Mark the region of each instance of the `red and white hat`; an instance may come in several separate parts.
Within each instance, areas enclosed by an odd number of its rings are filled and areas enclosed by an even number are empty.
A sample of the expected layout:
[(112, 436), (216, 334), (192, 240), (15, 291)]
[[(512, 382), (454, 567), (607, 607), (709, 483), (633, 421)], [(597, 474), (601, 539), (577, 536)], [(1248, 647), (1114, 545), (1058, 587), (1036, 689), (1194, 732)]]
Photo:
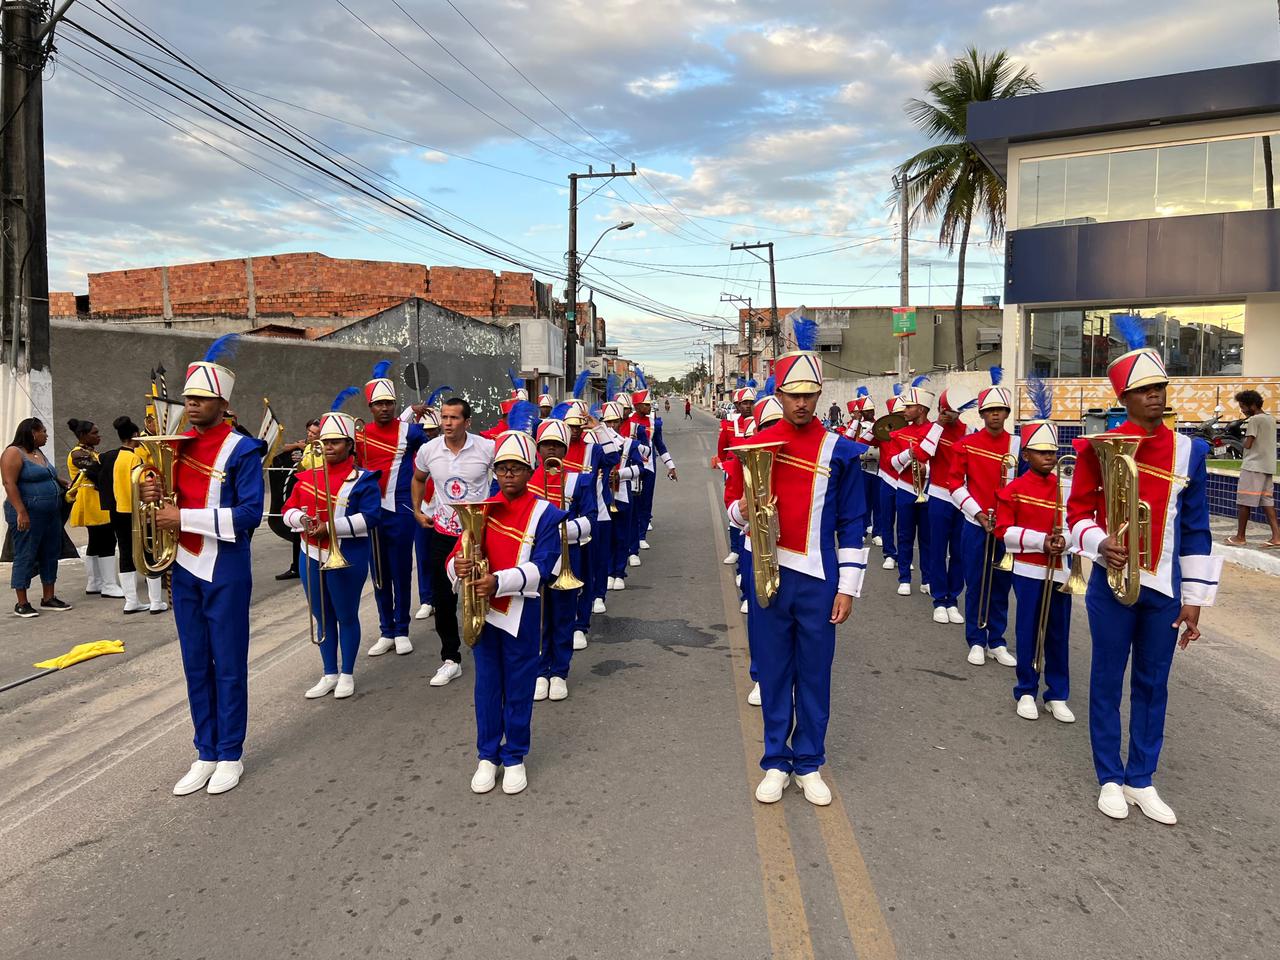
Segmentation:
[(874, 412), (875, 408), (874, 400), (868, 395), (854, 397), (847, 404), (847, 409), (850, 414), (855, 413)]
[(899, 412), (905, 401), (901, 395), (892, 395), (886, 400), (885, 409), (886, 415), (893, 413)]
[(1107, 374), (1118, 398), (1130, 390), (1149, 386), (1169, 383), (1169, 378), (1160, 354), (1152, 348), (1143, 347), (1129, 352), (1114, 360), (1108, 365)]
[(932, 409), (935, 401), (934, 395), (929, 391), (921, 387), (910, 387), (905, 390), (900, 398), (903, 404), (907, 405), (916, 404)]
[(753, 411), (754, 426), (757, 430), (761, 430), (782, 418), (784, 414), (781, 404), (775, 396), (768, 396), (756, 402)]
[(1026, 450), (1057, 451), (1059, 446), (1058, 439), (1058, 428), (1052, 420), (1032, 420), (1023, 423), (1021, 429), (1021, 447)]
[(533, 438), (521, 431), (504, 431), (497, 438), (494, 460), (495, 464), (506, 461), (514, 461), (522, 463), (532, 470), (535, 466), (536, 460), (536, 448)]
[(511, 411), (519, 399), (513, 396), (499, 402), (500, 411), (503, 417), (506, 417)]
[(382, 377), (365, 382), (364, 391), (365, 399), (368, 404), (384, 400), (396, 401), (396, 390), (393, 382), (390, 378)]
[(651, 403), (650, 392), (647, 388), (632, 393), (630, 398), (634, 406)]
[(521, 400), (527, 401), (529, 398), (527, 390), (523, 388), (519, 388), (511, 390), (511, 399), (516, 401)]
[(756, 402), (756, 392), (754, 388), (748, 387), (743, 387), (735, 390), (732, 396), (732, 402), (735, 404), (746, 401)]
[(563, 420), (553, 419), (546, 419), (538, 426), (536, 438), (538, 443), (546, 442), (558, 442), (564, 445), (567, 449), (570, 444), (570, 433), (568, 425)]
[(624, 411), (632, 409), (634, 405), (631, 394), (626, 392), (621, 392), (615, 396), (615, 401)]
[(967, 391), (958, 387), (948, 387), (941, 392), (938, 397), (938, 409), (955, 412), (959, 412), (974, 401), (973, 397), (969, 395)]
[(989, 409), (1002, 408), (1012, 410), (1012, 397), (1009, 391), (1001, 386), (992, 386), (980, 391), (978, 395), (978, 407), (979, 413)]
[(230, 400), (236, 377), (231, 370), (219, 364), (205, 361), (196, 361), (188, 366), (183, 392), (183, 396), (203, 397), (215, 397)]
[(419, 419), (419, 424), (426, 429), (440, 429), (442, 425), (439, 412), (436, 408), (428, 408)]
[(340, 412), (328, 412), (322, 416), (320, 424), (319, 440), (346, 439), (354, 442), (356, 437), (356, 426), (354, 418), (350, 415)]
[(556, 406), (552, 397), (549, 392), (544, 392), (538, 396), (537, 405), (540, 407), (546, 407), (550, 408)]
[(793, 351), (780, 356), (775, 364), (776, 391), (780, 393), (799, 394), (812, 394), (821, 392), (823, 383), (822, 364), (819, 355), (812, 351)]
[(578, 398), (572, 398), (565, 401), (569, 406), (563, 417), (563, 422), (571, 426), (585, 426), (590, 416), (590, 410), (585, 400)]
[(620, 421), (625, 419), (625, 408), (619, 401), (611, 401), (603, 405), (602, 412), (602, 419), (607, 422)]

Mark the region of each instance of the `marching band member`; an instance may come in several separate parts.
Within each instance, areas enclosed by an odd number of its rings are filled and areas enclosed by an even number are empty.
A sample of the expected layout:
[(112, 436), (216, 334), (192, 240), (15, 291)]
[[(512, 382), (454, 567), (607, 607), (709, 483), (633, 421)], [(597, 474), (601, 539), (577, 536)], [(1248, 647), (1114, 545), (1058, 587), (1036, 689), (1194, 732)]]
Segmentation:
[[(885, 449), (890, 446), (891, 441), (881, 441), (872, 437), (872, 443), (878, 454), (877, 462), (878, 496), (875, 513), (880, 528), (874, 532), (879, 536), (883, 557), (882, 569), (895, 569), (897, 565), (896, 526), (896, 495), (898, 483), (896, 471), (891, 468)], [(894, 383), (894, 393), (886, 401), (885, 415), (901, 412), (902, 404), (900, 395), (901, 385)]]
[(555, 405), (553, 398), (549, 392), (544, 391), (537, 399), (537, 404), (539, 412), (539, 418), (542, 420), (549, 418)]
[[(414, 553), (419, 601), (419, 607), (414, 616), (414, 620), (426, 620), (434, 614), (432, 582), (430, 570), (431, 543), (433, 531), (432, 524), (415, 523), (414, 536)], [(416, 420), (423, 430), (428, 442), (441, 434), (440, 414), (437, 405), (441, 398), (454, 388), (446, 385), (433, 390), (424, 405), (414, 405), (401, 414), (401, 420)], [(435, 508), (434, 483), (428, 479), (423, 502), (418, 510), (429, 517)], [(419, 514), (415, 512), (415, 521)]]
[(863, 474), (864, 496), (868, 513), (868, 533), (873, 535), (873, 542), (879, 544), (883, 542), (880, 535), (878, 506), (880, 482), (878, 475), (879, 449), (872, 433), (872, 427), (876, 418), (874, 402), (866, 386), (859, 386), (854, 399), (847, 402), (847, 409), (852, 418), (843, 435), (850, 439), (863, 444), (867, 447), (861, 458)]
[[(1068, 503), (1068, 525), (1083, 554), (1096, 559), (1085, 598), (1093, 641), (1089, 713), (1091, 743), (1100, 791), (1098, 807), (1107, 816), (1123, 820), (1130, 805), (1137, 805), (1147, 817), (1170, 825), (1177, 821), (1173, 810), (1161, 799), (1152, 783), (1162, 746), (1170, 669), (1176, 644), (1184, 647), (1201, 636), (1198, 625), (1201, 607), (1214, 604), (1223, 558), (1211, 555), (1205, 442), (1175, 433), (1161, 422), (1167, 401), (1168, 377), (1159, 353), (1142, 347), (1144, 337), (1139, 319), (1125, 316), (1119, 324), (1131, 350), (1110, 363), (1107, 374), (1129, 419), (1107, 434), (1142, 438), (1133, 456), (1138, 466), (1138, 497), (1150, 507), (1149, 560), (1140, 564), (1140, 585), (1136, 601), (1128, 606), (1116, 598), (1108, 582), (1108, 571), (1121, 569), (1138, 542), (1138, 531), (1130, 529), (1127, 545), (1107, 532), (1128, 518), (1107, 517), (1099, 458), (1089, 441), (1076, 440), (1078, 459)], [(1132, 655), (1128, 760), (1121, 761), (1121, 707), (1124, 673)]]
[(162, 574), (147, 574), (145, 580), (148, 593), (148, 603), (140, 603), (137, 594), (136, 570), (132, 548), (133, 538), (133, 470), (151, 461), (138, 439), (141, 430), (128, 416), (117, 417), (113, 423), (122, 445), (112, 465), (108, 481), (113, 494), (111, 511), (112, 521), (119, 547), (119, 580), (125, 596), (124, 614), (148, 611), (154, 616), (167, 611), (169, 606), (164, 596), (164, 584)]
[(624, 406), (616, 400), (605, 404), (603, 411), (605, 425), (613, 434), (620, 450), (619, 465), (612, 472), (618, 486), (613, 496), (616, 508), (609, 566), (609, 589), (624, 590), (634, 522), (632, 514), (636, 485), (640, 480), (648, 448), (632, 437), (622, 436), (620, 432), (625, 418)]
[(1018, 716), (1031, 720), (1038, 720), (1040, 676), (1034, 663), (1048, 567), (1052, 567), (1052, 585), (1049, 589), (1044, 648), (1045, 708), (1064, 724), (1076, 721), (1067, 704), (1069, 693), (1068, 643), (1072, 597), (1056, 589), (1067, 582), (1068, 571), (1063, 562), (1071, 545), (1059, 513), (1058, 436), (1057, 426), (1051, 419), (1051, 394), (1047, 385), (1034, 378), (1029, 388), (1036, 417), (1021, 426), (1021, 451), (1029, 469), (997, 492), (996, 536), (1014, 556), (1012, 575), (1013, 589), (1017, 601), (1016, 624), (1017, 661), (1014, 697)]
[[(1017, 470), (1005, 463), (1007, 457), (1016, 464), (1020, 439), (1004, 429), (1012, 408), (1012, 399), (1008, 390), (1000, 385), (1002, 375), (1000, 367), (992, 367), (992, 386), (978, 393), (978, 411), (985, 428), (963, 438), (955, 444), (953, 469), (949, 482), (953, 501), (965, 516), (966, 524), (962, 532), (963, 567), (967, 570), (964, 614), (968, 663), (983, 665), (989, 651), (1001, 665), (1016, 666), (1017, 660), (1008, 650), (1005, 637), (1008, 615), (1008, 598), (1011, 587), (1010, 574), (993, 566), (1004, 556), (1004, 545), (997, 537), (992, 550), (992, 569), (987, 572), (988, 602), (986, 611), (979, 610), (987, 551), (987, 537), (994, 537), (996, 492)], [(985, 626), (978, 626), (984, 612), (987, 618)]]
[[(642, 372), (637, 368), (637, 383), (640, 388), (631, 395), (634, 411), (631, 421), (632, 430), (643, 426), (648, 443), (667, 469), (667, 477), (672, 480), (678, 480), (675, 463), (667, 449), (662, 434), (662, 419), (651, 412), (651, 395)], [(646, 537), (651, 524), (656, 483), (656, 469), (652, 454), (646, 462), (636, 521), (638, 536), (637, 549), (642, 550), (650, 549)]]
[[(177, 559), (172, 569), (172, 602), (186, 680), (198, 758), (173, 788), (174, 795), (189, 795), (207, 786), (208, 793), (219, 794), (234, 789), (243, 773), (242, 754), (247, 722), (249, 608), (252, 585), (250, 535), (262, 521), (264, 497), (263, 471), (264, 443), (235, 431), (224, 419), (236, 378), (231, 370), (217, 362), (238, 339), (233, 333), (216, 339), (202, 360), (189, 365), (183, 392), (185, 411), (192, 429), (176, 444), (178, 453), (174, 474), (176, 504), (165, 504), (156, 511), (157, 528), (178, 533)], [(165, 492), (154, 478), (139, 490), (143, 502), (157, 503)]]
[[(301, 472), (281, 512), (287, 525), (301, 534), (301, 580), (318, 633), (323, 672), (319, 681), (305, 692), (306, 699), (318, 699), (332, 692), (336, 700), (354, 695), (354, 669), (361, 638), (359, 612), (361, 594), (370, 569), (369, 531), (382, 519), (382, 497), (377, 475), (354, 465), (356, 430), (354, 418), (338, 410), (347, 399), (359, 395), (360, 389), (352, 386), (338, 394), (330, 411), (321, 418), (319, 437), (324, 449), (324, 464)], [(323, 564), (330, 559), (332, 546), (329, 541), (330, 518), (338, 539), (338, 548), (348, 566), (324, 571)]]
[[(493, 459), (499, 492), (486, 501), (492, 505), (480, 548), (490, 570), (477, 584), (478, 594), (491, 600), (483, 630), (473, 650), (476, 671), (475, 696), (479, 764), (470, 784), (474, 793), (488, 793), (495, 785), (498, 765), (503, 766), (503, 793), (518, 794), (528, 785), (523, 761), (530, 747), (530, 728), (539, 661), (542, 583), (551, 575), (559, 555), (559, 524), (565, 514), (527, 489), (537, 459), (532, 437), (514, 430), (499, 437)], [(455, 590), (460, 580), (474, 575), (472, 562), (460, 556), (456, 543), (445, 568)]]
[(623, 411), (624, 418), (619, 427), (619, 432), (623, 437), (632, 439), (641, 451), (643, 458), (640, 477), (633, 486), (631, 499), (632, 505), (630, 531), (627, 541), (627, 563), (629, 567), (641, 566), (639, 542), (643, 535), (641, 525), (642, 515), (641, 504), (646, 473), (650, 466), (653, 448), (647, 423), (634, 423), (633, 379), (628, 377), (616, 399)]
[(508, 422), (512, 410), (516, 404), (522, 401), (527, 402), (529, 398), (526, 388), (526, 381), (522, 378), (517, 376), (512, 368), (508, 368), (508, 377), (512, 385), (512, 389), (508, 398), (500, 402), (500, 416), (497, 422), (489, 429), (481, 433), (482, 437), (493, 440), (510, 429)]
[[(714, 465), (723, 467), (726, 458), (732, 456), (727, 449), (735, 440), (749, 435), (752, 427), (752, 412), (757, 399), (753, 380), (750, 384), (744, 378), (738, 377), (738, 386), (732, 395), (733, 412), (721, 422), (720, 429), (717, 440), (717, 452)], [(730, 523), (728, 527), (730, 550), (723, 562), (727, 565), (738, 564), (741, 552), (741, 532)]]
[(408, 635), (409, 628), (415, 516), (411, 496), (414, 457), (427, 438), (422, 426), (402, 420), (397, 414), (395, 383), (386, 376), (392, 361), (381, 361), (375, 366), (372, 378), (364, 385), (364, 395), (372, 417), (357, 434), (356, 459), (361, 467), (377, 474), (381, 492), (383, 513), (372, 539), (371, 561), (374, 580), (374, 594), (380, 621), (380, 638), (367, 650), (368, 656), (380, 656), (394, 648), (397, 654), (411, 654), (413, 647)]
[(101, 482), (99, 456), (96, 450), (102, 438), (94, 422), (72, 418), (67, 425), (78, 441), (68, 454), (66, 462), (70, 483), (66, 495), (72, 506), (68, 520), (71, 526), (87, 528), (88, 544), (83, 558), (86, 571), (86, 593), (112, 598), (125, 598), (125, 593), (119, 581), (116, 553), (117, 544), (109, 512), (102, 508), (98, 486)]
[(586, 590), (591, 600), (593, 614), (607, 613), (606, 600), (613, 541), (615, 534), (612, 509), (616, 499), (609, 480), (611, 474), (621, 461), (621, 444), (615, 434), (606, 428), (597, 415), (604, 414), (601, 409), (593, 412), (587, 422), (588, 427), (582, 435), (586, 448), (600, 446), (602, 451), (600, 457), (593, 457), (599, 464), (595, 474), (595, 491), (596, 515), (592, 523), (592, 533), (589, 544), (583, 548), (586, 555), (587, 585)]
[(936, 441), (931, 438), (932, 422), (927, 418), (934, 401), (933, 394), (922, 387), (928, 376), (919, 376), (903, 395), (902, 412), (908, 420), (907, 426), (893, 433), (890, 441), (881, 452), (882, 463), (887, 456), (896, 482), (895, 501), (897, 543), (898, 595), (909, 595), (911, 590), (914, 543), (918, 538), (920, 551), (921, 591), (929, 595), (932, 577), (931, 550), (931, 532), (929, 527), (927, 504), (918, 503), (914, 484), (913, 461), (926, 462), (936, 449)]
[[(597, 433), (598, 428), (590, 423), (592, 419), (585, 402), (578, 398), (570, 398), (562, 409), (564, 422), (569, 427), (570, 441), (564, 460), (565, 467), (590, 478), (589, 482), (594, 488), (605, 473), (619, 462), (619, 452), (603, 441), (588, 445), (584, 436), (585, 432)], [(590, 589), (585, 588), (578, 592), (578, 609), (573, 637), (573, 650), (585, 650), (592, 612), (605, 612), (603, 602), (597, 603)], [(586, 553), (585, 563), (588, 567), (598, 559), (596, 554)], [(585, 385), (586, 378), (581, 375), (575, 393)], [(589, 583), (589, 574), (581, 579)]]
[[(567, 515), (566, 531), (570, 545), (569, 553), (571, 570), (585, 586), (576, 590), (545, 589), (543, 594), (542, 649), (540, 668), (533, 699), (537, 701), (548, 699), (559, 701), (568, 697), (567, 678), (574, 647), (573, 637), (577, 616), (579, 591), (587, 589), (590, 583), (586, 550), (594, 535), (592, 519), (596, 509), (596, 493), (589, 476), (572, 469), (565, 461), (571, 442), (569, 426), (561, 419), (553, 417), (543, 421), (537, 429), (537, 449), (539, 464), (529, 483), (529, 490), (537, 497), (564, 511)], [(558, 478), (548, 479), (545, 464), (550, 457), (561, 460), (561, 472)]]
[[(868, 554), (863, 542), (866, 512), (859, 463), (861, 446), (827, 431), (815, 416), (822, 387), (821, 359), (812, 349), (817, 323), (802, 318), (795, 323), (798, 350), (781, 356), (776, 362), (777, 394), (785, 418), (756, 434), (753, 443), (779, 442), (771, 474), (778, 507), (780, 586), (770, 605), (753, 610), (748, 622), (761, 691), (764, 744), (761, 766), (766, 772), (754, 795), (762, 803), (778, 802), (793, 773), (807, 800), (818, 805), (830, 804), (831, 794), (818, 772), (825, 760), (825, 735), (829, 716), (831, 670), (835, 646), (835, 627), (848, 619), (854, 597), (859, 596)], [(731, 506), (732, 522), (745, 526), (745, 500)]]

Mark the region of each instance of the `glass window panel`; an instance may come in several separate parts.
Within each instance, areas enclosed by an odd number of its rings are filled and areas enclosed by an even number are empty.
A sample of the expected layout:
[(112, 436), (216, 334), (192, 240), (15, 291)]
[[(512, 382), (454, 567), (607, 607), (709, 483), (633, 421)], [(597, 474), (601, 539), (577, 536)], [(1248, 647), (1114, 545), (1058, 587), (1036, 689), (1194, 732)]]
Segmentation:
[(1063, 222), (1065, 214), (1065, 159), (1040, 160), (1037, 164), (1037, 200), (1036, 225), (1059, 225)]
[(1266, 135), (1255, 139), (1254, 166), (1254, 186), (1253, 209), (1267, 209), (1276, 207), (1278, 181), (1276, 177), (1276, 167), (1280, 160), (1280, 137)]
[(1108, 174), (1109, 158), (1104, 154), (1067, 158), (1065, 172), (1065, 218), (1068, 223), (1100, 222), (1107, 219)]
[(1205, 213), (1206, 161), (1207, 143), (1195, 143), (1158, 149), (1156, 212), (1159, 217), (1181, 216)]
[(1251, 209), (1253, 205), (1253, 170), (1256, 138), (1229, 139), (1207, 143), (1207, 184), (1205, 213), (1226, 212)]
[(1038, 183), (1038, 161), (1021, 161), (1019, 166), (1017, 218), (1017, 228), (1024, 228), (1036, 226), (1036, 214)]
[(1157, 152), (1154, 148), (1114, 153), (1110, 155), (1110, 169), (1107, 219), (1111, 221), (1149, 219), (1156, 217), (1156, 188)]

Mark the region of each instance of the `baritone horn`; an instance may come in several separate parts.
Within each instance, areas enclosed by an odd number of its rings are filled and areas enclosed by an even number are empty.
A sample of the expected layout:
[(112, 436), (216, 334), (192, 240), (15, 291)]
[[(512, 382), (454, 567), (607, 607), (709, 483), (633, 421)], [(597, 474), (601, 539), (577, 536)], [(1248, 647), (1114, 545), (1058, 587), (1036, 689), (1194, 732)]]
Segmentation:
[[(160, 574), (168, 570), (177, 559), (179, 535), (177, 531), (160, 529), (156, 522), (158, 513), (164, 506), (176, 505), (175, 472), (178, 451), (172, 442), (187, 439), (181, 435), (141, 435), (137, 438), (148, 456), (141, 464), (133, 469), (130, 479), (133, 541), (132, 545), (135, 567), (150, 574)], [(142, 488), (153, 480), (159, 483), (161, 496), (156, 502), (146, 503), (141, 499)]]
[[(560, 522), (560, 572), (551, 585), (551, 589), (565, 591), (576, 590), (585, 585), (573, 572), (570, 559), (570, 546), (568, 540), (568, 517)], [(552, 479), (558, 480), (556, 486), (557, 494), (553, 502), (562, 510), (566, 510), (565, 473), (562, 458), (546, 457), (543, 461), (547, 498), (552, 499)]]
[(777, 506), (772, 489), (772, 466), (776, 455), (783, 441), (735, 446), (731, 448), (742, 464), (748, 528), (751, 540), (753, 584), (756, 601), (762, 607), (768, 607), (780, 587), (780, 571), (778, 555), (779, 528)]
[[(1059, 589), (1060, 593), (1079, 596), (1084, 595), (1087, 589), (1087, 583), (1083, 575), (1083, 568), (1081, 554), (1077, 551), (1071, 553), (1068, 579)], [(1059, 458), (1058, 467), (1061, 479), (1069, 485), (1073, 481), (1077, 458), (1075, 454), (1068, 454)], [(1059, 497), (1064, 499), (1065, 495), (1059, 489)], [(1062, 521), (1065, 530), (1065, 516)]]
[(1150, 562), (1151, 519), (1150, 505), (1139, 498), (1138, 470), (1135, 454), (1143, 437), (1117, 434), (1098, 434), (1084, 437), (1098, 456), (1106, 517), (1106, 532), (1108, 537), (1126, 552), (1125, 565), (1118, 570), (1108, 567), (1106, 572), (1108, 584), (1117, 601), (1124, 605), (1133, 605), (1138, 599), (1141, 587), (1141, 569)]
[(459, 546), (459, 557), (472, 561), (474, 566), (471, 575), (463, 579), (461, 584), (462, 634), (464, 642), (470, 647), (474, 647), (478, 641), (482, 632), (490, 604), (489, 598), (480, 596), (476, 589), (478, 582), (489, 574), (488, 562), (483, 553), (482, 544), (491, 504), (482, 502), (452, 504), (462, 528)]
[(915, 504), (921, 504), (927, 503), (928, 499), (927, 469), (925, 463), (913, 454), (911, 465), (913, 489), (916, 495)]

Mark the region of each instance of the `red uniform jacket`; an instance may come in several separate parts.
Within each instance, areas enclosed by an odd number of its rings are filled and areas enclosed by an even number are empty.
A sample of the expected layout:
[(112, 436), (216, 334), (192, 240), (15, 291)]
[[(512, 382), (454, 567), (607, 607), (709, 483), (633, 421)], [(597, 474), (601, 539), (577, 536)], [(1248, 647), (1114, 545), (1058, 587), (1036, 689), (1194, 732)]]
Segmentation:
[[(1057, 504), (1056, 478), (1052, 473), (1043, 476), (1029, 470), (996, 492), (996, 535), (1002, 539), (1008, 552), (1013, 553), (1014, 573), (1042, 580), (1049, 559), (1045, 549), (1047, 539), (1055, 524), (1055, 511)], [(1065, 562), (1068, 554), (1056, 559), (1055, 582), (1066, 582), (1068, 570)], [(1065, 527), (1063, 519), (1060, 514), (1056, 521), (1058, 532), (1067, 537), (1069, 551), (1071, 538)]]
[[(1016, 461), (1019, 451), (1019, 438), (1004, 431), (996, 436), (984, 429), (963, 437), (953, 448), (952, 472), (945, 485), (951, 490), (952, 501), (961, 509), (968, 521), (976, 524), (978, 515), (994, 509), (996, 504), (996, 492), (1016, 471)], [(1013, 457), (1015, 466), (1011, 469), (1002, 469), (1001, 460), (1006, 454)]]

